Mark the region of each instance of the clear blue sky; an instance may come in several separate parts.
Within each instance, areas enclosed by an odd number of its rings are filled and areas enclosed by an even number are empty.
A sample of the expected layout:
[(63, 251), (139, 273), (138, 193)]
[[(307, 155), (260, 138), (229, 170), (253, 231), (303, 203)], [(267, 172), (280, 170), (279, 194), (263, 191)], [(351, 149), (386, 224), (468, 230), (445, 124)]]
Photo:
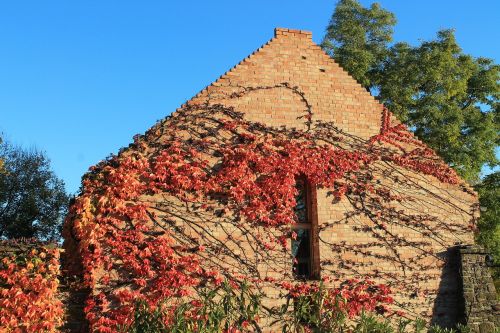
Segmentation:
[[(0, 5), (0, 130), (8, 140), (27, 147), (34, 146), (45, 151), (52, 161), (53, 169), (65, 181), (69, 192), (74, 193), (78, 189), (81, 175), (92, 165), (131, 142), (134, 134), (144, 132), (158, 120), (166, 116), (216, 78), (273, 36), (273, 27), (286, 27), (313, 31), (313, 40), (320, 42), (336, 2), (331, 0), (299, 1), (256, 0), (252, 1), (102, 1), (33, 1), (2, 1)], [(500, 0), (422, 0), (418, 1), (380, 0), (382, 6), (395, 13), (398, 21), (394, 40), (418, 43), (418, 39), (431, 39), (440, 28), (455, 28), (458, 41), (468, 54), (493, 58), (498, 64), (500, 56)], [(361, 0), (366, 6), (373, 1)]]

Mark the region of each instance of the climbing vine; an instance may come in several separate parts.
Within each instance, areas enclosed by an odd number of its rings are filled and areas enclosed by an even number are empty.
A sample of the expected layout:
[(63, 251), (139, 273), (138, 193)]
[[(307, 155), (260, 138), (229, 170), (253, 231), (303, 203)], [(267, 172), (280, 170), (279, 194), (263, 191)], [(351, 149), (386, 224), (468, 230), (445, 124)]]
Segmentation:
[[(427, 242), (413, 242), (391, 232), (390, 223), (402, 223), (411, 228), (424, 229), (431, 235), (440, 232), (429, 226), (434, 217), (424, 214), (413, 214), (393, 208), (392, 203), (406, 202), (406, 196), (376, 181), (381, 173), (399, 173), (401, 167), (452, 185), (460, 182), (455, 173), (400, 125), (390, 125), (390, 112), (384, 111), (380, 133), (366, 140), (347, 135), (330, 123), (313, 122), (310, 104), (306, 103), (307, 130), (276, 128), (245, 120), (243, 115), (219, 104), (202, 105), (190, 105), (154, 127), (143, 136), (136, 137), (131, 149), (127, 149), (92, 168), (83, 180), (82, 192), (72, 206), (64, 231), (67, 247), (77, 245), (84, 283), (94, 291), (87, 301), (85, 312), (94, 332), (116, 332), (133, 325), (138, 300), (151, 310), (162, 308), (162, 313), (173, 314), (188, 300), (196, 304), (200, 289), (208, 286), (219, 287), (224, 279), (237, 286), (246, 281), (257, 287), (270, 284), (284, 295), (305, 296), (314, 288), (308, 283), (288, 284), (278, 283), (255, 268), (259, 263), (287, 253), (292, 225), (297, 222), (294, 212), (296, 194), (295, 179), (302, 175), (316, 188), (328, 190), (333, 203), (346, 200), (357, 210), (353, 215), (367, 215), (373, 226), (363, 228), (375, 239), (386, 244), (393, 253), (386, 257), (407, 269), (407, 264), (422, 272), (418, 256), (405, 262), (397, 251), (399, 245), (426, 248)], [(340, 294), (348, 302), (341, 309), (351, 315), (358, 315), (362, 310), (389, 313), (387, 306), (392, 300), (386, 285), (352, 282), (331, 291), (329, 300), (336, 300)], [(283, 84), (261, 89), (289, 89), (307, 103), (306, 96), (295, 87)], [(243, 238), (253, 248), (256, 258), (240, 249)], [(366, 244), (353, 250), (373, 256)], [(233, 93), (229, 98), (240, 98), (252, 88)], [(227, 232), (226, 239), (213, 234), (214, 228)], [(276, 263), (276, 267), (289, 267), (289, 258)], [(185, 316), (196, 316), (196, 311), (187, 311)], [(342, 245), (330, 244), (333, 250)], [(449, 224), (447, 228), (462, 228)], [(423, 255), (435, 255), (424, 250)]]
[(54, 246), (50, 246), (29, 240), (23, 241), (0, 241), (1, 256), (0, 263), (0, 332), (55, 332), (62, 323), (63, 311), (62, 304), (57, 295), (59, 268), (59, 249)]

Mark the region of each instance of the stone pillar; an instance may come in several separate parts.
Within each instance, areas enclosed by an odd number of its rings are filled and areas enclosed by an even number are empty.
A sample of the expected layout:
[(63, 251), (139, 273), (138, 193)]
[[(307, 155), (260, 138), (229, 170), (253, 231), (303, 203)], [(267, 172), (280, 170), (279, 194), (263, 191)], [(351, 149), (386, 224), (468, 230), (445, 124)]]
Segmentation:
[(461, 265), (461, 271), (465, 312), (464, 322), (471, 328), (471, 332), (478, 333), (487, 333), (494, 332), (496, 328), (500, 328), (500, 305), (498, 301), (495, 288), (489, 267), (486, 264), (486, 256), (488, 253), (481, 247), (477, 245), (464, 246), (460, 249)]

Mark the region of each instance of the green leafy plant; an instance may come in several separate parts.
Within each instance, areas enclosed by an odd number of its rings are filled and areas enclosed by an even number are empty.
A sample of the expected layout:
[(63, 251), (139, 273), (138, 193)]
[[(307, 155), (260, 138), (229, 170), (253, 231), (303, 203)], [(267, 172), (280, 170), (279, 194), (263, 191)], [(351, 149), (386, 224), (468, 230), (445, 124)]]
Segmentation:
[(456, 328), (445, 328), (438, 326), (431, 326), (428, 331), (428, 333), (470, 333), (471, 331), (469, 327), (459, 324), (458, 324)]
[[(350, 332), (357, 329), (361, 333), (375, 328), (382, 330), (391, 326), (390, 322), (380, 315), (388, 310), (384, 306), (392, 302), (392, 298), (387, 295), (391, 292), (386, 286), (376, 285), (368, 281), (348, 280), (338, 288), (327, 288), (323, 282), (317, 284), (303, 284), (299, 283), (288, 287), (289, 293), (286, 303), (276, 309), (271, 309), (271, 314), (275, 319), (273, 323), (282, 327), (282, 333), (309, 332)], [(408, 325), (401, 321), (400, 327)]]
[[(136, 308), (134, 318), (134, 324), (128, 328), (130, 333), (156, 333), (165, 332), (167, 328), (163, 320), (163, 313), (161, 310), (161, 306), (153, 310), (150, 308), (146, 301), (142, 300), (138, 300), (136, 304)], [(125, 327), (120, 327), (125, 331)]]
[(353, 333), (393, 333), (394, 329), (391, 324), (389, 320), (379, 318), (373, 315), (369, 315), (362, 313), (359, 319), (353, 328)]
[(168, 315), (165, 309), (169, 308), (167, 300), (159, 306), (153, 309), (144, 301), (138, 301), (135, 310), (134, 321), (131, 326), (121, 326), (122, 331), (134, 333), (209, 333), (238, 331), (243, 332), (261, 332), (258, 322), (261, 310), (261, 296), (253, 292), (247, 283), (238, 284), (226, 280), (215, 289), (203, 288), (198, 292), (198, 299), (184, 302), (176, 305), (172, 314)]

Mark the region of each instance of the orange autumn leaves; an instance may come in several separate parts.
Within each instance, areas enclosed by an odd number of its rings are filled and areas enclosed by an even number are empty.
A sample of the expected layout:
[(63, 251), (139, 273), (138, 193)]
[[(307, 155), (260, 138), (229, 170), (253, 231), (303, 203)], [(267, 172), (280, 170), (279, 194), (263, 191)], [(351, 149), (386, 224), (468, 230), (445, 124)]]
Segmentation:
[(61, 301), (57, 297), (59, 266), (59, 249), (33, 245), (26, 247), (26, 251), (18, 251), (6, 254), (0, 261), (0, 332), (56, 332), (58, 327), (62, 324), (63, 310)]

